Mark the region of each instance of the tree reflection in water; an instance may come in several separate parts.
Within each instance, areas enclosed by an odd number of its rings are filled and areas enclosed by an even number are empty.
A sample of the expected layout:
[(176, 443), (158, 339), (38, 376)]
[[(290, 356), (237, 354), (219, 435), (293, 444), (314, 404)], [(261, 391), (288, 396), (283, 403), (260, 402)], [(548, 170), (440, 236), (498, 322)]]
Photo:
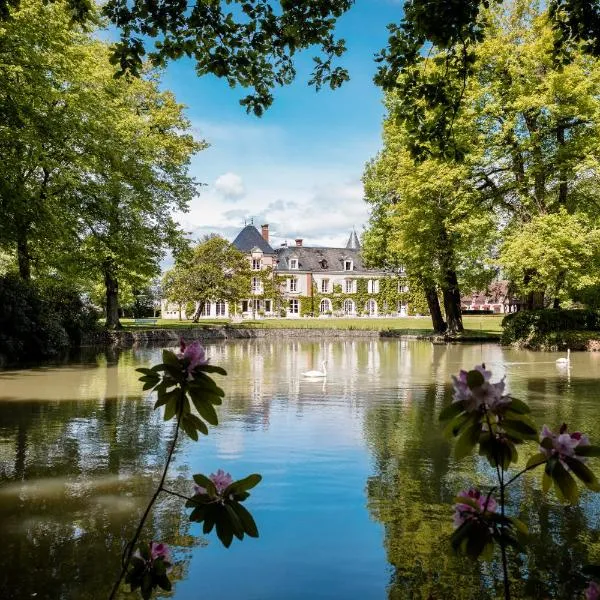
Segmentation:
[[(368, 506), (372, 515), (384, 525), (386, 557), (394, 569), (388, 590), (390, 600), (410, 599), (415, 600), (485, 600), (500, 597), (502, 588), (500, 556), (493, 563), (475, 562), (452, 554), (448, 538), (452, 530), (452, 503), (457, 490), (494, 482), (486, 462), (472, 456), (455, 464), (449, 442), (443, 437), (437, 417), (442, 406), (450, 401), (452, 392), (444, 377), (435, 377), (438, 382), (400, 392), (397, 405), (374, 405), (368, 408), (365, 417), (365, 431), (375, 462), (376, 472), (367, 482)], [(511, 491), (511, 501), (518, 517), (530, 525), (530, 536), (527, 555), (513, 556), (510, 568), (514, 598), (572, 600), (583, 587), (583, 581), (578, 574), (585, 563), (600, 562), (599, 500), (594, 495), (584, 492), (579, 506), (567, 507), (559, 505), (553, 496), (543, 497), (539, 474), (521, 479)], [(513, 394), (530, 402), (539, 423), (571, 422), (600, 435), (600, 415), (575, 399), (594, 397), (598, 384), (596, 379), (579, 379), (567, 384), (559, 377), (531, 378), (516, 383)], [(444, 350), (432, 346), (432, 355), (425, 368), (433, 364), (433, 372)], [(524, 449), (521, 458), (523, 467), (530, 452)], [(439, 369), (442, 375), (449, 369)]]
[[(121, 378), (135, 376), (133, 369), (126, 368), (131, 354), (112, 350), (107, 356), (100, 355), (96, 366), (83, 369), (61, 370), (60, 400), (0, 400), (0, 477), (0, 530), (2, 534), (3, 550), (0, 556), (0, 599), (95, 599), (107, 597), (119, 568), (124, 543), (132, 534), (156, 482), (156, 475), (163, 464), (167, 445), (172, 435), (172, 427), (164, 424), (159, 413), (154, 413), (151, 401), (129, 392)], [(171, 579), (175, 582), (184, 575), (191, 546), (199, 541), (188, 534), (189, 521), (182, 519), (181, 503), (176, 498), (166, 497), (155, 510), (145, 532), (147, 539), (162, 539), (179, 551)], [(81, 398), (81, 385), (88, 386), (87, 397)], [(170, 482), (171, 487), (178, 488), (178, 482)], [(48, 391), (38, 388), (41, 396)], [(90, 402), (90, 394), (98, 399)]]

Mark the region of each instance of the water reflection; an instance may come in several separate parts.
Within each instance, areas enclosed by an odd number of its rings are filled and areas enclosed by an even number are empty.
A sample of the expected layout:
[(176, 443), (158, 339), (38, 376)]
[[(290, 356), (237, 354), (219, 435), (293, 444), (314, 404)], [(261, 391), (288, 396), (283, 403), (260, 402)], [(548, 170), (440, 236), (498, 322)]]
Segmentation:
[[(157, 506), (147, 536), (174, 544), (178, 565), (174, 598), (191, 600), (208, 589), (210, 597), (279, 600), (331, 598), (494, 599), (501, 583), (498, 565), (473, 564), (448, 554), (452, 498), (463, 486), (490, 481), (490, 469), (476, 456), (454, 465), (449, 444), (440, 434), (436, 415), (449, 399), (448, 378), (460, 368), (485, 361), (497, 376), (506, 375), (511, 392), (532, 404), (537, 419), (552, 426), (567, 421), (573, 428), (600, 432), (597, 386), (600, 356), (574, 353), (569, 369), (558, 369), (553, 355), (511, 351), (492, 345), (450, 346), (399, 340), (266, 340), (211, 344), (208, 349), (214, 363), (222, 365), (232, 374), (223, 381), (228, 396), (220, 412), (222, 424), (198, 444), (183, 443), (177, 454), (170, 485), (186, 492), (190, 473), (224, 467), (237, 476), (259, 471), (266, 477), (251, 499), (262, 537), (225, 550), (215, 543), (194, 550), (198, 529), (186, 525), (179, 503), (166, 499)], [(106, 598), (124, 541), (129, 537), (160, 470), (172, 432), (152, 410), (152, 399), (142, 397), (134, 368), (158, 361), (161, 349), (139, 348), (88, 353), (72, 364), (0, 373), (0, 527), (5, 545), (0, 561), (0, 598)], [(584, 494), (581, 507), (565, 509), (541, 497), (537, 480), (527, 478), (511, 492), (532, 530), (531, 558), (516, 557), (512, 569), (530, 580), (514, 579), (519, 598), (572, 598), (580, 583), (572, 575), (587, 560), (600, 562), (599, 504), (592, 496)], [(329, 373), (323, 381), (306, 380), (300, 373), (317, 368), (326, 359)]]

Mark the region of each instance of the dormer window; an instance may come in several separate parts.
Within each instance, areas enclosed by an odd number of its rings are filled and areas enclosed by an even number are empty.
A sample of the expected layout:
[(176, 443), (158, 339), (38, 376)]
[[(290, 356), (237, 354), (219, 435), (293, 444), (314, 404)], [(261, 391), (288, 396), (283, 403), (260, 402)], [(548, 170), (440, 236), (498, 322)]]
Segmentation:
[(259, 271), (257, 270), (261, 270), (261, 260), (259, 259), (252, 259), (252, 270)]
[(319, 262), (320, 265), (322, 269), (326, 269), (328, 268), (328, 264), (326, 259), (321, 259)]
[(353, 261), (351, 260), (346, 260), (348, 259), (344, 260), (344, 271), (352, 271), (353, 269)]
[(298, 259), (294, 258), (292, 258), (291, 260), (290, 258), (289, 265), (290, 269), (297, 270), (298, 268)]

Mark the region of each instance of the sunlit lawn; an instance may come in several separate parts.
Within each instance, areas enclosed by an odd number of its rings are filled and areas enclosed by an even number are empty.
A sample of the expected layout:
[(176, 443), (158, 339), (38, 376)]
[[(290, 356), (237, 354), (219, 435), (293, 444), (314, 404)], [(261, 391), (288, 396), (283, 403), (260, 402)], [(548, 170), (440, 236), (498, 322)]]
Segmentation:
[[(242, 328), (290, 328), (313, 329), (357, 329), (380, 330), (395, 330), (400, 333), (413, 334), (426, 334), (431, 333), (431, 322), (429, 317), (406, 317), (402, 318), (281, 318), (269, 318), (257, 320), (245, 320), (241, 322), (232, 323), (225, 319), (202, 319), (198, 324), (187, 320), (180, 321), (176, 319), (159, 319), (155, 325), (141, 324), (136, 325), (133, 319), (120, 319), (126, 329), (136, 330), (158, 328), (179, 328), (202, 327), (218, 325), (227, 325)], [(488, 335), (497, 336), (501, 331), (502, 315), (464, 315), (463, 320), (467, 336)]]

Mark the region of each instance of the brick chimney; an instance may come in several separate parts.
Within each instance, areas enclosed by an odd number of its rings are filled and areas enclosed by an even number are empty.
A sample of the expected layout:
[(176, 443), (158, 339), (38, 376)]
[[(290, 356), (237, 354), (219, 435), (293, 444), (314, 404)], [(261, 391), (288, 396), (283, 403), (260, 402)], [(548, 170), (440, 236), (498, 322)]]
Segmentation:
[(303, 239), (301, 238), (297, 238), (295, 241), (297, 247), (301, 247), (303, 244)]
[(269, 243), (269, 226), (268, 224), (264, 224), (262, 225), (261, 226), (262, 232), (262, 236), (264, 240), (268, 243)]

